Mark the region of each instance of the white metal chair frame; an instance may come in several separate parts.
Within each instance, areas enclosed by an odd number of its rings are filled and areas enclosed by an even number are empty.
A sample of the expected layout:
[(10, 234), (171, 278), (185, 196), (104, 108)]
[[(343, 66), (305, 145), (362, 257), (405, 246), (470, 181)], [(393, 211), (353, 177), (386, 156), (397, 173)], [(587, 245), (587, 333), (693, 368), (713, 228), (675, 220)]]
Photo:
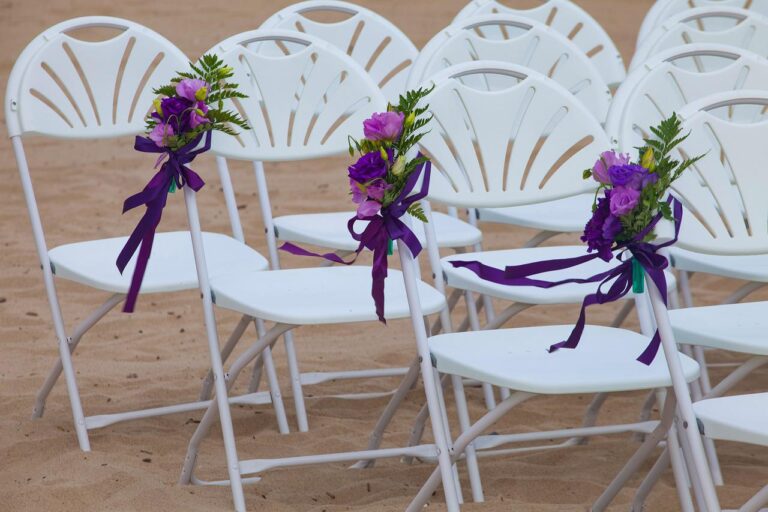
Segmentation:
[[(765, 49), (768, 45), (768, 17), (753, 11), (730, 7), (702, 7), (683, 11), (671, 17), (651, 32), (637, 48), (629, 68), (630, 72), (637, 68), (657, 53), (668, 48), (695, 43), (714, 43), (727, 44), (753, 51), (763, 56), (768, 55)], [(718, 24), (711, 31), (703, 24), (707, 20), (731, 20), (736, 25), (723, 27)]]
[[(702, 483), (696, 478), (695, 482), (707, 504), (716, 504), (717, 500), (712, 483), (705, 484), (709, 473), (700, 436), (690, 425), (694, 425), (686, 381), (695, 378), (690, 369), (697, 364), (688, 358), (684, 372), (673, 337), (668, 328), (665, 305), (652, 283), (649, 289), (656, 324), (661, 328), (664, 357), (672, 373), (668, 386), (674, 390), (665, 401), (660, 422), (604, 427), (589, 427), (546, 433), (481, 436), (483, 432), (515, 406), (540, 392), (520, 388), (470, 427), (466, 411), (458, 407), (460, 425), (463, 431), (453, 444), (453, 460), (459, 460), (464, 450), (468, 448), (467, 459), (474, 500), (481, 501), (483, 497), (472, 448), (478, 450), (477, 455), (505, 453), (491, 449), (513, 442), (588, 436), (630, 431), (649, 433), (646, 440), (593, 506), (591, 510), (604, 510), (630, 477), (663, 439), (673, 448), (671, 452), (676, 480), (681, 487), (680, 500), (687, 496), (686, 468), (692, 474), (702, 474)], [(442, 136), (434, 129), (422, 142), (423, 150), (436, 158), (435, 163), (441, 171), (430, 194), (431, 199), (472, 207), (532, 202), (538, 195), (546, 200), (548, 196), (579, 193), (580, 189), (575, 181), (553, 176), (541, 187), (512, 188), (505, 190), (499, 175), (466, 163), (459, 167), (444, 154)], [(463, 90), (463, 101), (480, 108), (479, 96), (472, 98), (470, 92), (462, 88), (457, 77), (470, 72), (468, 64), (447, 70), (433, 79), (438, 85), (429, 101), (437, 123), (442, 127), (455, 124), (439, 117), (452, 111), (443, 100), (456, 94), (457, 89)], [(406, 510), (412, 512), (421, 511), (441, 480), (440, 469), (434, 471), (428, 481)], [(419, 299), (414, 293), (409, 295), (419, 347), (432, 343), (418, 321)], [(413, 279), (412, 260), (403, 248), (400, 255), (406, 281)], [(464, 399), (459, 373), (451, 375), (458, 404)], [(509, 65), (483, 63), (486, 72), (515, 72), (505, 68)], [(672, 425), (678, 400), (682, 411), (681, 421), (676, 425)], [(537, 88), (537, 93), (542, 93), (541, 79), (527, 77)], [(432, 243), (428, 249), (431, 260), (440, 258)], [(522, 169), (515, 169), (509, 176), (521, 177)], [(461, 333), (470, 345), (472, 333)], [(448, 503), (448, 510), (458, 510), (458, 504)], [(428, 225), (428, 236), (434, 241), (434, 231)], [(679, 456), (680, 447), (689, 456), (684, 459)], [(488, 144), (499, 144), (498, 140), (487, 140)], [(453, 140), (453, 145), (460, 148), (460, 141)], [(441, 368), (439, 355), (436, 367)], [(637, 370), (642, 374), (646, 367)], [(429, 356), (435, 360), (434, 351)], [(503, 104), (511, 104), (508, 98)], [(518, 87), (526, 85), (524, 80)]]
[[(262, 23), (260, 29), (283, 29), (296, 30), (325, 40), (347, 54), (365, 68), (391, 103), (396, 103), (399, 95), (406, 91), (406, 82), (410, 68), (420, 51), (398, 27), (382, 16), (371, 10), (348, 2), (333, 0), (307, 0), (287, 7), (275, 13)], [(319, 22), (306, 17), (307, 13), (332, 12), (351, 16), (341, 21), (329, 22)]]
[(692, 8), (707, 7), (733, 7), (748, 10), (753, 10), (759, 14), (768, 15), (768, 4), (763, 0), (658, 0), (650, 8), (643, 20), (638, 34), (636, 47), (639, 47), (650, 33), (660, 24), (665, 20), (674, 15)]
[[(144, 105), (151, 105), (153, 87), (168, 81), (176, 71), (188, 66), (188, 59), (173, 44), (158, 34), (136, 23), (113, 17), (85, 17), (68, 20), (49, 28), (31, 42), (20, 55), (9, 78), (6, 100), (6, 120), (18, 166), (59, 348), (59, 358), (37, 395), (33, 417), (42, 417), (46, 399), (60, 375), (64, 373), (78, 440), (81, 450), (90, 451), (88, 431), (123, 421), (207, 408), (207, 400), (134, 411), (90, 416), (84, 414), (71, 356), (84, 335), (124, 298), (128, 286), (115, 286), (110, 297), (68, 334), (55, 288), (55, 274), (67, 279), (66, 269), (54, 269), (50, 255), (61, 248), (48, 250), (22, 141), (22, 135), (31, 134), (75, 139), (108, 138), (142, 133), (144, 125)], [(67, 32), (92, 27), (104, 27), (123, 31), (118, 35), (105, 41), (87, 42), (69, 36)], [(280, 416), (279, 387), (274, 387), (271, 393), (259, 393), (243, 398), (244, 402), (256, 404), (275, 402), (280, 427), (287, 426), (284, 413)], [(184, 283), (185, 279), (167, 284), (167, 291), (194, 289), (198, 283)], [(274, 368), (270, 360), (267, 365), (270, 383), (277, 386)], [(172, 233), (160, 233), (157, 240), (163, 240), (166, 235), (177, 237)], [(111, 262), (116, 253), (102, 255)], [(111, 241), (121, 243), (119, 238)]]
[[(486, 14), (494, 14), (498, 13), (520, 15), (544, 23), (572, 40), (595, 64), (610, 87), (618, 86), (626, 76), (625, 66), (620, 53), (608, 34), (592, 16), (576, 4), (568, 0), (544, 0), (540, 6), (529, 9), (514, 9), (495, 0), (472, 0), (454, 17), (454, 23), (465, 18)], [(506, 39), (507, 33), (502, 29), (500, 34), (494, 34)]]

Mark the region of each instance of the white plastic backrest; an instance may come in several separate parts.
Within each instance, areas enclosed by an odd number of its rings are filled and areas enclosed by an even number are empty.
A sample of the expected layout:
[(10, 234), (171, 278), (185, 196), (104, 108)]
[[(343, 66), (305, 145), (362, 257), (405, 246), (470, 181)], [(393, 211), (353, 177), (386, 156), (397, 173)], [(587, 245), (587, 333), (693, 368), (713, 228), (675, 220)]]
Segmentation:
[[(169, 41), (153, 31), (130, 21), (109, 17), (83, 17), (62, 22), (48, 29), (34, 39), (21, 53), (10, 74), (6, 96), (6, 120), (10, 136), (32, 133), (65, 138), (107, 138), (142, 132), (154, 96), (152, 89), (168, 82), (174, 73), (188, 68), (188, 60), (182, 52)], [(67, 32), (90, 27), (104, 27), (122, 30), (118, 35), (108, 40), (92, 42), (73, 38)]]
[[(399, 95), (404, 92), (411, 64), (419, 53), (417, 48), (399, 28), (382, 16), (368, 9), (351, 3), (332, 0), (310, 0), (292, 5), (275, 13), (262, 24), (261, 29), (289, 29), (312, 35), (327, 41), (350, 56), (367, 71), (382, 90), (390, 102), (397, 103)], [(334, 22), (321, 22), (310, 19), (305, 15), (319, 12), (330, 12), (348, 14), (348, 18)]]
[[(454, 21), (454, 23), (466, 18), (480, 15), (501, 13), (522, 16), (545, 24), (568, 38), (592, 60), (600, 71), (606, 83), (610, 86), (615, 86), (622, 82), (626, 75), (626, 70), (620, 53), (608, 34), (595, 19), (579, 6), (568, 0), (546, 0), (539, 6), (529, 9), (514, 9), (495, 0), (473, 0), (459, 12)], [(483, 32), (486, 37), (499, 38), (507, 38), (506, 30), (494, 30), (490, 29)]]
[[(679, 13), (693, 8), (704, 7), (731, 7), (740, 8), (753, 11), (763, 15), (768, 15), (768, 0), (658, 0), (651, 8), (644, 18), (640, 28), (637, 40), (639, 46), (652, 31), (666, 20)], [(711, 20), (702, 20), (701, 26), (707, 30), (711, 30), (716, 28), (717, 20), (713, 19)], [(711, 25), (714, 21), (715, 25)]]
[[(441, 31), (428, 42), (414, 64), (409, 81), (409, 88), (421, 83), (429, 77), (446, 68), (459, 63), (480, 60), (494, 60), (523, 65), (551, 78), (562, 85), (582, 101), (599, 121), (604, 122), (613, 96), (596, 66), (583, 52), (564, 36), (541, 23), (519, 16), (497, 14), (473, 17), (461, 20)], [(505, 27), (509, 35), (508, 39), (487, 39), (478, 33), (488, 27)], [(493, 76), (485, 76), (486, 88), (494, 89)]]
[(681, 155), (690, 157), (705, 154), (703, 158), (681, 176), (672, 186), (673, 192), (683, 203), (686, 209), (678, 246), (685, 249), (714, 254), (768, 254), (768, 202), (765, 195), (768, 190), (768, 174), (762, 163), (768, 161), (768, 120), (746, 123), (735, 122), (713, 115), (714, 111), (739, 105), (768, 106), (768, 90), (742, 90), (716, 94), (690, 104), (679, 112), (685, 129), (691, 135), (680, 145)]
[[(649, 127), (654, 126), (689, 103), (712, 94), (732, 90), (765, 88), (768, 84), (768, 60), (747, 50), (719, 45), (688, 45), (670, 50), (632, 72), (616, 93), (606, 128), (614, 143), (624, 152), (629, 152), (643, 144), (643, 139), (650, 135)], [(727, 64), (711, 71), (700, 72), (676, 66), (675, 61), (679, 59), (687, 59), (694, 56), (700, 58), (717, 56), (724, 60)], [(731, 109), (725, 112), (727, 117), (737, 120), (748, 111)], [(750, 115), (745, 119), (754, 119), (754, 115)]]
[[(246, 160), (275, 161), (299, 160), (344, 153), (348, 147), (348, 136), (362, 137), (362, 122), (374, 112), (385, 110), (387, 102), (377, 85), (364, 70), (352, 59), (321, 39), (294, 31), (276, 30), (255, 30), (232, 36), (211, 49), (235, 70), (233, 80), (249, 98), (229, 101), (226, 107), (239, 112), (250, 124), (251, 129), (243, 131), (236, 137), (214, 137), (212, 151), (222, 156)], [(287, 55), (266, 55), (245, 47), (258, 42), (289, 42), (302, 48)]]
[[(522, 66), (502, 62), (480, 61), (456, 65), (431, 78), (425, 85), (435, 84), (435, 90), (425, 98), (433, 116), (429, 131), (421, 141), (422, 150), (432, 158), (433, 168), (429, 197), (441, 203), (464, 207), (502, 207), (543, 202), (594, 190), (594, 182), (581, 179), (583, 170), (592, 167), (600, 152), (609, 147), (608, 138), (597, 120), (572, 94), (551, 79)], [(510, 76), (511, 86), (505, 89), (491, 91), (472, 88), (462, 82), (461, 78), (474, 74), (497, 74)]]
[[(763, 56), (768, 56), (768, 18), (755, 12), (737, 8), (704, 7), (681, 12), (665, 21), (662, 25), (656, 27), (637, 49), (630, 65), (631, 72), (654, 55), (666, 49), (693, 43), (713, 43), (726, 44), (753, 51)], [(720, 20), (713, 30), (707, 30), (702, 24), (706, 21)]]

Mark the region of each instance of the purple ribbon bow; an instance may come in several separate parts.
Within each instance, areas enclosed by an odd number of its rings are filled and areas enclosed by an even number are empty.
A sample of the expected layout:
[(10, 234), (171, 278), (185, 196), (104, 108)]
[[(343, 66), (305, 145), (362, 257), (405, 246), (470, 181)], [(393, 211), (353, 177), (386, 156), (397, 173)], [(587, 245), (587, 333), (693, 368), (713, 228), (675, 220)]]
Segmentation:
[[(407, 245), (414, 257), (421, 253), (422, 247), (413, 231), (400, 219), (412, 204), (426, 197), (428, 191), (432, 163), (428, 160), (415, 168), (408, 178), (401, 192), (391, 204), (381, 209), (380, 213), (362, 218), (355, 216), (349, 220), (347, 226), (351, 235), (359, 244), (352, 260), (346, 261), (334, 253), (317, 254), (288, 242), (284, 243), (279, 249), (295, 255), (319, 257), (332, 262), (347, 265), (352, 265), (365, 247), (373, 252), (372, 281), (371, 294), (374, 300), (378, 320), (386, 324), (384, 316), (384, 286), (388, 271), (388, 246), (390, 240), (401, 240)], [(355, 223), (360, 220), (369, 221), (362, 233), (358, 234), (354, 229)], [(424, 176), (420, 191), (409, 196), (416, 184), (423, 168)]]
[(123, 213), (142, 205), (146, 205), (146, 210), (118, 256), (116, 264), (121, 274), (136, 251), (139, 250), (135, 269), (122, 312), (133, 312), (152, 249), (155, 233), (161, 219), (163, 209), (166, 205), (168, 193), (187, 185), (197, 192), (204, 186), (204, 182), (200, 176), (187, 166), (199, 154), (209, 150), (211, 146), (211, 130), (205, 133), (205, 142), (202, 148), (194, 149), (199, 143), (204, 134), (201, 134), (185, 146), (175, 151), (157, 146), (154, 141), (146, 137), (136, 136), (134, 147), (137, 151), (151, 153), (163, 153), (158, 162), (167, 155), (167, 159), (141, 192), (131, 196), (124, 201)]
[[(484, 280), (504, 285), (515, 286), (533, 286), (541, 288), (550, 288), (570, 283), (582, 284), (600, 282), (596, 292), (588, 295), (583, 299), (579, 318), (567, 340), (549, 346), (549, 353), (562, 348), (572, 349), (577, 347), (585, 327), (585, 309), (591, 305), (609, 303), (620, 299), (628, 294), (633, 287), (634, 282), (633, 261), (637, 262), (657, 287), (666, 306), (667, 289), (664, 271), (668, 265), (668, 260), (657, 251), (675, 243), (678, 238), (683, 211), (681, 202), (670, 195), (667, 202), (672, 204), (674, 219), (674, 238), (664, 243), (656, 245), (642, 241), (652, 230), (663, 216), (659, 213), (655, 216), (645, 229), (633, 239), (627, 242), (618, 243), (613, 250), (620, 250), (616, 257), (621, 263), (614, 268), (587, 278), (571, 278), (558, 281), (550, 281), (530, 278), (535, 275), (548, 272), (572, 268), (599, 257), (599, 253), (587, 254), (580, 257), (557, 259), (507, 267), (503, 270), (488, 266), (476, 261), (451, 261), (452, 266), (467, 268)], [(637, 359), (643, 364), (650, 365), (658, 352), (661, 340), (657, 329), (650, 343)], [(631, 258), (624, 260), (623, 256), (626, 251), (630, 252)], [(603, 287), (613, 281), (608, 291), (603, 291)]]

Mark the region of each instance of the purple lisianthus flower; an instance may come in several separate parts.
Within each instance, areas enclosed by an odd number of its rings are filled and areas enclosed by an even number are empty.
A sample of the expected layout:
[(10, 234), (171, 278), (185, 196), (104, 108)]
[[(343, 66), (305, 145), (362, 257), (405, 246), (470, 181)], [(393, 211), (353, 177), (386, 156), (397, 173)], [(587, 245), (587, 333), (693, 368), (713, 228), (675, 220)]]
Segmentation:
[(581, 240), (588, 244), (588, 252), (597, 251), (600, 258), (606, 261), (612, 260), (612, 253), (611, 249), (615, 238), (621, 231), (622, 226), (619, 220), (610, 213), (610, 201), (611, 191), (607, 189), (605, 197), (598, 199), (597, 206), (592, 216), (586, 225)]
[(630, 160), (629, 154), (619, 154), (612, 150), (601, 153), (600, 158), (595, 163), (592, 170), (593, 178), (597, 181), (604, 184), (610, 184), (611, 182), (609, 174), (609, 169), (614, 166), (620, 165), (619, 166), (628, 164)]
[(384, 112), (380, 113), (374, 113), (371, 118), (367, 119), (363, 123), (365, 137), (370, 140), (377, 141), (381, 140), (388, 141), (393, 141), (397, 139), (402, 131), (404, 119), (404, 114), (401, 112)]
[(636, 164), (612, 165), (608, 171), (610, 181), (614, 187), (627, 187), (636, 189), (640, 189), (642, 185), (644, 177), (648, 175), (648, 169)]
[(611, 191), (610, 200), (610, 211), (612, 215), (619, 216), (626, 215), (636, 207), (639, 201), (640, 196), (640, 192), (635, 189), (627, 187), (616, 187)]
[(367, 199), (360, 203), (357, 209), (357, 217), (362, 219), (363, 218), (372, 216), (377, 214), (380, 210), (382, 205), (377, 201), (371, 199)]
[(352, 197), (352, 199), (355, 204), (359, 204), (363, 202), (367, 197), (366, 191), (364, 186), (355, 180), (350, 178), (349, 181), (350, 190)]
[(173, 127), (174, 131), (180, 134), (189, 131), (190, 115), (190, 103), (181, 98), (173, 97), (163, 98), (161, 104), (162, 116), (162, 120)]
[(159, 147), (164, 147), (166, 146), (165, 142), (168, 137), (174, 136), (174, 132), (173, 128), (169, 125), (161, 122), (161, 123), (156, 124), (148, 136)]
[(190, 128), (194, 129), (201, 124), (204, 124), (210, 122), (206, 115), (208, 111), (208, 107), (203, 101), (198, 101), (196, 107), (190, 111), (190, 119), (189, 117)]
[[(364, 155), (354, 164), (348, 168), (350, 178), (362, 184), (386, 176), (387, 170), (387, 162), (382, 157), (379, 151), (373, 151)], [(389, 160), (392, 161), (392, 151), (389, 149)]]
[(380, 202), (383, 200), (386, 191), (390, 189), (392, 186), (382, 179), (378, 179), (373, 182), (367, 186), (367, 195), (372, 199), (374, 199)]
[(198, 79), (193, 79), (185, 78), (178, 82), (176, 86), (176, 92), (179, 96), (192, 102), (204, 100), (207, 96), (208, 89), (208, 85), (204, 80)]

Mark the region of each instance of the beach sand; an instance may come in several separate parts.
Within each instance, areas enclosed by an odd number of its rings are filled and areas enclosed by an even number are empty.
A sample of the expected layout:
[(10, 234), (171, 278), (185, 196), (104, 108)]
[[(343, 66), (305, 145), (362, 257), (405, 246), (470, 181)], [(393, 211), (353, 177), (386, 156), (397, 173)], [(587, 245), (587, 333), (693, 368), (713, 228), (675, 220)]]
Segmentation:
[[(63, 380), (55, 387), (42, 420), (30, 419), (35, 395), (58, 353), (15, 163), (7, 138), (0, 140), (2, 195), (0, 202), (0, 511), (206, 511), (231, 509), (231, 496), (228, 487), (181, 487), (177, 482), (187, 443), (202, 413), (198, 412), (122, 423), (91, 432), (92, 453), (79, 451)], [(141, 297), (135, 315), (112, 312), (86, 336), (74, 360), (86, 415), (194, 400), (209, 362), (197, 291)], [(132, 150), (132, 141), (70, 142), (29, 138), (26, 144), (49, 246), (90, 238), (126, 235), (141, 213), (120, 214), (122, 199), (141, 189), (151, 173), (151, 159)], [(0, 91), (4, 89), (14, 59), (31, 39), (47, 27), (70, 17), (98, 14), (128, 18), (157, 30), (193, 58), (224, 37), (253, 28), (289, 1), (244, 0), (213, 2), (176, 2), (72, 0), (3, 0), (0, 4)], [(465, 505), (467, 511), (569, 512), (586, 510), (638, 445), (629, 435), (596, 438), (586, 446), (481, 460), (487, 503)], [(245, 491), (250, 511), (402, 511), (433, 468), (428, 464), (406, 465), (395, 459), (380, 461), (373, 470), (355, 471), (338, 464), (273, 471)], [(386, 398), (350, 402), (321, 396), (358, 391), (387, 391), (396, 385), (394, 378), (363, 382), (339, 382), (306, 388), (311, 432), (279, 436), (271, 406), (233, 407), (234, 424), (241, 458), (271, 457), (363, 448)], [(306, 371), (401, 366), (410, 362), (415, 349), (408, 321), (398, 321), (384, 327), (378, 324), (304, 328), (295, 333), (302, 367)], [(348, 209), (344, 182), (346, 157), (301, 164), (267, 165), (275, 214)], [(398, 24), (419, 47), (452, 19), (464, 0), (370, 0), (362, 2)], [(727, 484), (720, 492), (723, 505), (737, 507), (768, 480), (765, 449), (730, 443), (717, 444)], [(499, 433), (577, 427), (590, 395), (532, 399), (493, 427)], [(608, 30), (628, 62), (642, 17), (651, 4), (650, 0), (581, 0), (581, 4)], [(194, 167), (209, 183), (199, 195), (205, 230), (228, 232), (228, 220), (211, 156), (197, 159)], [(232, 165), (247, 241), (266, 253), (253, 178), (247, 165)], [(74, 326), (107, 296), (62, 280), (57, 284), (67, 326)], [(625, 393), (608, 399), (599, 420), (604, 423), (629, 422), (636, 419), (645, 394)], [(384, 439), (388, 447), (404, 442), (424, 396), (420, 386), (412, 391)], [(510, 324), (515, 326), (573, 322), (579, 312), (575, 306), (533, 307)], [(218, 427), (203, 444), (199, 468), (202, 477), (223, 478), (224, 452)], [(697, 304), (715, 304), (740, 285), (735, 281), (697, 276), (692, 283)], [(486, 249), (517, 247), (533, 233), (523, 229), (484, 226)], [(679, 510), (672, 475), (667, 472), (648, 500), (647, 511), (660, 512)], [(178, 195), (171, 198), (163, 220), (162, 230), (185, 229), (184, 203)], [(282, 346), (275, 353), (292, 429), (296, 429)], [(765, 390), (768, 371), (757, 371), (738, 391)], [(626, 510), (640, 478), (636, 477), (617, 499), (612, 510)], [(613, 306), (591, 310), (591, 322), (608, 324), (618, 308)], [(238, 319), (233, 313), (218, 312), (219, 332), (225, 337)], [(469, 391), (472, 417), (477, 418), (484, 412), (479, 391)], [(284, 266), (315, 265), (315, 261), (285, 256)], [(715, 352), (708, 356), (714, 362), (738, 361), (744, 358)], [(427, 510), (444, 510), (442, 495), (438, 492)], [(575, 236), (560, 236), (550, 243), (577, 243)], [(716, 368), (713, 377), (721, 378), (727, 369)], [(768, 293), (757, 293), (752, 299), (768, 299)]]

